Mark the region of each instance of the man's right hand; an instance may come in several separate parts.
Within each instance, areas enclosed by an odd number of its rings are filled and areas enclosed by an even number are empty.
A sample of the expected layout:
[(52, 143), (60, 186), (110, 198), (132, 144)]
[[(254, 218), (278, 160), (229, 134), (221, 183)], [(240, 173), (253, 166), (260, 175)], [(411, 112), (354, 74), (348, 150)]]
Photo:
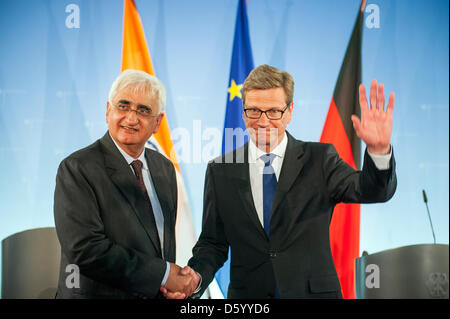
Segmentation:
[(170, 263), (170, 270), (168, 278), (164, 286), (162, 286), (160, 290), (167, 297), (173, 299), (184, 299), (190, 296), (196, 289), (198, 285), (200, 278), (198, 274), (189, 267), (182, 268), (174, 263)]

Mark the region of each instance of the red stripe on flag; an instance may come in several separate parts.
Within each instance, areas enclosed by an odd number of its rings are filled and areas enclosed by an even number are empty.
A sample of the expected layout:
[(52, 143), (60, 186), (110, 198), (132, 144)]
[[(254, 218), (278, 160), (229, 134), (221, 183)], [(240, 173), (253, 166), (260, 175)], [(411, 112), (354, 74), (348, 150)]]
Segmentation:
[(334, 209), (332, 221), (330, 225), (330, 245), (336, 269), (341, 285), (343, 298), (348, 299), (355, 299), (355, 268), (354, 270), (355, 258), (359, 257), (360, 211), (360, 204), (349, 204), (339, 203)]
[(352, 167), (356, 169), (355, 163), (353, 157), (351, 145), (346, 133), (343, 123), (338, 110), (335, 104), (334, 99), (332, 99), (330, 105), (329, 109), (320, 140), (320, 142), (333, 144), (341, 158)]
[[(343, 298), (355, 299), (355, 281), (354, 260), (358, 257), (359, 253), (360, 217), (360, 204), (344, 204), (342, 203), (335, 206), (330, 227), (330, 245), (336, 269), (341, 285)], [(324, 143), (330, 143), (334, 145), (340, 157), (351, 166), (356, 169), (350, 142), (346, 134), (343, 123), (333, 98), (332, 98), (320, 141)]]

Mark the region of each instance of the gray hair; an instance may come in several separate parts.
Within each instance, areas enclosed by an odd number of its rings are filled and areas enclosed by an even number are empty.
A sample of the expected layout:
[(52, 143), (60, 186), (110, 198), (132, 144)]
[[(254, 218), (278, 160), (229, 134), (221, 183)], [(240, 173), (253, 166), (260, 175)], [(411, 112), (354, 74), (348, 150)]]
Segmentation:
[(158, 101), (158, 109), (159, 115), (165, 111), (166, 101), (166, 93), (165, 88), (161, 81), (157, 78), (145, 72), (138, 70), (127, 69), (122, 72), (113, 82), (110, 90), (108, 99), (111, 104), (112, 101), (120, 91), (128, 87), (132, 89), (135, 92), (140, 92), (146, 94), (150, 94), (154, 99)]

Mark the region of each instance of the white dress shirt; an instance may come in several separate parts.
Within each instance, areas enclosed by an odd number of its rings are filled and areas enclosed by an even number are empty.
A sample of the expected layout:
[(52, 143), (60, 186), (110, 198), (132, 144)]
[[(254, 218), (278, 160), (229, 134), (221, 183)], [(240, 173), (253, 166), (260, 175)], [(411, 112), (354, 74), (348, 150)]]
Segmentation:
[[(265, 164), (261, 157), (267, 153), (259, 149), (250, 138), (248, 152), (249, 169), (250, 181), (254, 204), (261, 224), (264, 228), (263, 207), (263, 171)], [(273, 160), (272, 165), (278, 182), (286, 150), (288, 139), (286, 133), (285, 133), (281, 142), (271, 153), (276, 155)], [(380, 170), (384, 170), (389, 169), (389, 164), (392, 153), (392, 147), (391, 145), (390, 153), (386, 155), (375, 155), (368, 152), (374, 162), (375, 166)]]
[[(262, 226), (264, 226), (263, 217), (263, 171), (265, 164), (261, 157), (267, 153), (258, 148), (252, 140), (250, 139), (248, 151), (248, 155), (250, 179), (251, 188), (255, 207)], [(273, 168), (278, 182), (284, 158), (287, 145), (287, 136), (285, 132), (283, 139), (275, 149), (270, 152), (276, 155), (273, 160), (271, 165)]]
[[(111, 136), (114, 143), (120, 152), (127, 162), (134, 176), (136, 176), (131, 164), (134, 160), (140, 160), (143, 164), (142, 169), (142, 173), (144, 182), (152, 207), (154, 215), (158, 233), (159, 238), (161, 245), (162, 258), (164, 259), (164, 217), (162, 211), (151, 176), (145, 156), (145, 150), (141, 153), (139, 157), (135, 159), (126, 153), (115, 141)], [(170, 263), (166, 262), (167, 266), (165, 274), (162, 281), (161, 286), (162, 286), (166, 283), (170, 270)]]

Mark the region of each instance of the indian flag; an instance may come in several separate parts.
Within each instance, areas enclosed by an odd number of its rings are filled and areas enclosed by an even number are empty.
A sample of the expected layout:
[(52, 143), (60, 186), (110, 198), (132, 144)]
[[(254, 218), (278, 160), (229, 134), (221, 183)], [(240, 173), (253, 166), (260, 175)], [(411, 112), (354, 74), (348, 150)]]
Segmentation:
[[(176, 169), (178, 196), (178, 204), (176, 228), (176, 263), (181, 266), (185, 266), (192, 255), (192, 249), (197, 240), (188, 201), (187, 195), (182, 176), (175, 152), (166, 115), (164, 116), (158, 132), (152, 135), (147, 143), (147, 147), (155, 149), (170, 159)], [(124, 0), (124, 7), (123, 42), (122, 53), (122, 61), (121, 70), (132, 69), (144, 71), (151, 75), (155, 75), (145, 36), (140, 17), (135, 4), (134, 0)]]

